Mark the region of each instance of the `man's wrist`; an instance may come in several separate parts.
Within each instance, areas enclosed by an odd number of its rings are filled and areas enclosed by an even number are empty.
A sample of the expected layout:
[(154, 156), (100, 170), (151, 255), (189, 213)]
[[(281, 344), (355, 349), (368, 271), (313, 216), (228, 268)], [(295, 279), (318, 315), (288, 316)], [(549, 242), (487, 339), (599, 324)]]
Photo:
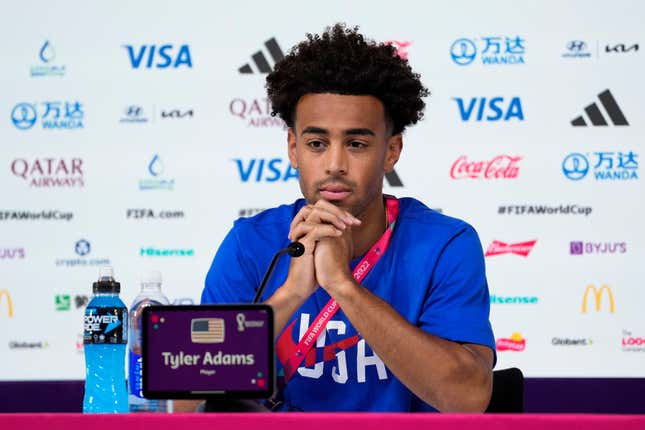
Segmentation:
[(356, 289), (355, 288), (359, 286), (350, 274), (347, 276), (330, 282), (325, 285), (324, 288), (332, 297), (337, 299), (346, 296)]

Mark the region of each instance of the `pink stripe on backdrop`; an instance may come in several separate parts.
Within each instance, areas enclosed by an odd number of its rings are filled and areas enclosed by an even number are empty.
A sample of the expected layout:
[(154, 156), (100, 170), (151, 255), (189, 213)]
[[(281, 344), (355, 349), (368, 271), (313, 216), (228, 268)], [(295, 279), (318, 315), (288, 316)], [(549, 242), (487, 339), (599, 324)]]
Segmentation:
[(202, 430), (300, 430), (305, 427), (309, 430), (327, 430), (331, 428), (337, 430), (361, 428), (363, 430), (393, 430), (397, 429), (414, 430), (420, 429), (437, 430), (507, 430), (559, 430), (582, 429), (597, 430), (605, 429), (640, 430), (645, 429), (645, 416), (633, 415), (584, 415), (572, 414), (545, 415), (532, 414), (510, 415), (456, 414), (409, 414), (345, 413), (323, 414), (318, 413), (222, 414), (132, 414), (110, 415), (56, 414), (0, 414), (0, 428), (4, 430), (24, 430), (30, 428), (41, 430), (112, 430), (117, 429), (140, 430), (175, 430), (179, 429)]

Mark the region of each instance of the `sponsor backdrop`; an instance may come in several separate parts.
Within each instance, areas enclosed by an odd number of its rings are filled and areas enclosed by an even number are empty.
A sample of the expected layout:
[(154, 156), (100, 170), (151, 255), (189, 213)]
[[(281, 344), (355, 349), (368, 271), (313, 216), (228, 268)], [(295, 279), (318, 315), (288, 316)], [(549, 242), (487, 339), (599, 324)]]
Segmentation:
[(265, 75), (306, 32), (317, 32), (337, 21), (360, 25), (368, 37), (394, 44), (432, 91), (424, 121), (406, 132), (403, 157), (384, 185), (386, 193), (419, 198), (431, 207), (472, 223), (479, 232), (486, 257), (491, 299), (491, 317), (498, 345), (498, 368), (518, 366), (530, 377), (645, 377), (645, 241), (642, 167), (645, 88), (639, 72), (645, 69), (643, 21), (645, 4), (636, 1), (598, 2), (410, 2), (385, 3), (329, 1), (313, 13), (298, 2), (229, 3), (226, 8), (204, 2), (68, 3), (64, 5), (25, 1), (8, 4), (0, 18), (1, 56), (0, 85), (0, 380), (83, 379), (82, 314), (100, 265), (113, 264), (127, 305), (137, 293), (139, 276), (148, 269), (162, 270), (166, 294), (176, 303), (197, 303), (213, 254), (234, 220), (299, 197), (298, 172), (287, 164), (285, 125), (271, 116), (264, 90)]

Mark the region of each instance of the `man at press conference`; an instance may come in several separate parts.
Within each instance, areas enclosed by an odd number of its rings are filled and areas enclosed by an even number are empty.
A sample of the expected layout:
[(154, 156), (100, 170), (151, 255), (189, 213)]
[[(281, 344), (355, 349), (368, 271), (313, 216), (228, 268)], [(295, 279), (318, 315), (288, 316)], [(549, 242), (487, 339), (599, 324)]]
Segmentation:
[(278, 372), (281, 382), (273, 411), (402, 411), (484, 412), (490, 400), (495, 357), (493, 333), (489, 321), (489, 297), (482, 249), (477, 233), (468, 223), (435, 212), (413, 198), (396, 198), (382, 193), (384, 175), (392, 171), (402, 152), (404, 129), (422, 119), (428, 91), (406, 61), (398, 56), (392, 46), (367, 40), (356, 29), (337, 24), (320, 35), (310, 35), (293, 49), (267, 77), (267, 91), (273, 110), (287, 125), (288, 153), (291, 165), (298, 170), (303, 199), (265, 211), (253, 217), (237, 220), (217, 251), (205, 282), (201, 303), (250, 302), (274, 253), (296, 240), (305, 246), (304, 256), (281, 260), (261, 298), (274, 309)]

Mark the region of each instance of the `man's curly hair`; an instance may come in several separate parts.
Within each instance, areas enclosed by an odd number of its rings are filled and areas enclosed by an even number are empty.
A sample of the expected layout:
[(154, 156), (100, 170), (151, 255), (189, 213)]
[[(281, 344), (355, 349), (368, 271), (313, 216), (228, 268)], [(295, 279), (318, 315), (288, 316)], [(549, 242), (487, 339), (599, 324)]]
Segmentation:
[(386, 117), (391, 124), (393, 134), (399, 134), (408, 126), (416, 123), (423, 118), (424, 103), (422, 99), (430, 93), (421, 83), (420, 76), (412, 71), (407, 60), (399, 57), (394, 47), (390, 45), (367, 40), (358, 32), (358, 27), (349, 28), (339, 23), (327, 28), (322, 35), (307, 34), (307, 39), (292, 48), (286, 57), (276, 64), (274, 71), (267, 76), (266, 83), (268, 97), (272, 105), (272, 115), (278, 115), (290, 128), (294, 125), (296, 105), (302, 96), (309, 93), (331, 93), (345, 95), (368, 95), (376, 97), (383, 103)]

